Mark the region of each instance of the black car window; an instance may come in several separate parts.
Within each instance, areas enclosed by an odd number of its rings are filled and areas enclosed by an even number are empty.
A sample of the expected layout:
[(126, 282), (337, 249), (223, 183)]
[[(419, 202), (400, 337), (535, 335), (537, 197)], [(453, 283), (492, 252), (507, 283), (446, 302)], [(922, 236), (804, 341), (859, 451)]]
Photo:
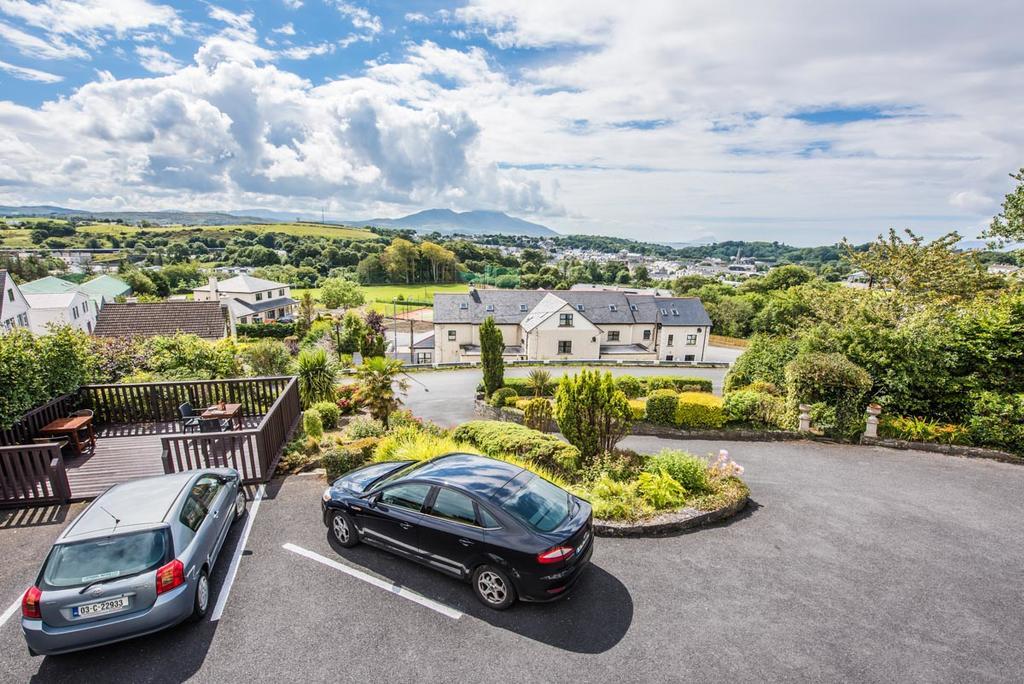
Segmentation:
[(476, 519), (474, 503), (470, 498), (456, 491), (442, 487), (438, 491), (434, 502), (431, 507), (432, 515), (468, 525), (476, 525)]
[(211, 508), (219, 492), (223, 485), (218, 478), (211, 476), (203, 476), (193, 486), (192, 493), (208, 512)]
[(569, 515), (569, 493), (537, 475), (501, 504), (503, 509), (539, 532), (550, 532), (560, 525)]
[(383, 491), (380, 498), (380, 502), (386, 505), (392, 505), (416, 511), (420, 511), (425, 500), (430, 490), (430, 485), (424, 484), (411, 483), (409, 484), (402, 484), (389, 487)]
[(205, 518), (207, 513), (206, 509), (194, 493), (190, 493), (183, 505), (179, 520), (182, 524), (193, 532), (197, 531)]
[(54, 547), (43, 571), (44, 588), (58, 589), (89, 584), (93, 582), (135, 575), (154, 569), (163, 563), (167, 554), (167, 536), (164, 530), (158, 529), (113, 536), (69, 544), (59, 544)]
[(491, 513), (483, 506), (478, 506), (481, 522), (484, 528), (498, 528), (500, 525)]

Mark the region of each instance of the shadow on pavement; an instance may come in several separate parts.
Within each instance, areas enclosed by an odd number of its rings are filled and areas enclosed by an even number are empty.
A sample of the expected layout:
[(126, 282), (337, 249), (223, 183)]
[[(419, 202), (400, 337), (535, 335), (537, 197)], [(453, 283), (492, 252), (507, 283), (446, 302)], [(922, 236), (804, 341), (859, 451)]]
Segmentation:
[(50, 506), (39, 506), (14, 509), (0, 511), (0, 529), (24, 528), (58, 524), (64, 523), (70, 510), (70, 505), (54, 505)]
[(495, 611), (480, 603), (469, 584), (363, 543), (351, 548), (342, 548), (329, 532), (326, 536), (331, 547), (344, 561), (494, 626), (566, 651), (594, 654), (609, 650), (621, 641), (630, 628), (633, 616), (633, 601), (626, 587), (615, 577), (593, 562), (585, 570), (572, 591), (563, 599), (552, 603), (542, 604), (518, 602), (507, 611)]

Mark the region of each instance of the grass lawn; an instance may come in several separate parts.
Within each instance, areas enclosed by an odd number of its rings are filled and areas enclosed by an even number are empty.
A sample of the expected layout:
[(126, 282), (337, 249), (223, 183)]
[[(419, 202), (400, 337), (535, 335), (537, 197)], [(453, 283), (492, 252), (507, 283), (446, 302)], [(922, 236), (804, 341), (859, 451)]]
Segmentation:
[[(362, 290), (370, 307), (383, 313), (390, 313), (392, 309), (391, 300), (401, 295), (407, 300), (425, 301), (431, 302), (435, 292), (446, 292), (459, 293), (468, 291), (468, 284), (462, 283), (453, 284), (381, 285), (362, 286)], [(319, 299), (320, 288), (310, 289), (292, 289), (292, 298), (299, 299), (306, 292), (312, 293), (315, 298)], [(385, 302), (379, 302), (375, 300), (385, 300)], [(402, 311), (401, 305), (398, 312)]]
[(233, 234), (245, 231), (252, 231), (258, 234), (273, 232), (301, 237), (317, 237), (359, 239), (369, 239), (375, 237), (374, 233), (365, 229), (309, 223), (251, 224), (245, 224), (214, 226), (161, 226), (142, 228), (114, 224), (98, 223), (78, 227), (78, 233), (93, 235), (100, 237), (113, 235), (128, 237), (143, 231), (152, 234), (165, 234), (169, 237), (180, 234), (184, 237), (193, 236), (197, 230), (207, 235), (218, 235), (230, 238)]

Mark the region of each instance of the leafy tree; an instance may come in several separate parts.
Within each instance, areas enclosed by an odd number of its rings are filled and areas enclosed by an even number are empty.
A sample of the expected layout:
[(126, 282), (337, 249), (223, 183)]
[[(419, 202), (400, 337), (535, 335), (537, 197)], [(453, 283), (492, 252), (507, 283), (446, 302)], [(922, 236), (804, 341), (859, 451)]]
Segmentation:
[(419, 256), (419, 251), (416, 245), (409, 241), (401, 238), (395, 238), (392, 242), (384, 251), (380, 258), (382, 266), (393, 282), (399, 282), (412, 283), (415, 275), (416, 262)]
[(502, 355), (504, 350), (504, 343), (502, 334), (495, 324), (493, 317), (488, 316), (481, 325), (479, 330), (481, 349), (481, 358), (485, 395), (489, 397), (493, 392), (503, 386), (504, 380), (503, 374), (504, 368)]
[(4, 335), (0, 335), (0, 384), (4, 389), (0, 394), (0, 428), (8, 428), (26, 412), (46, 399), (46, 384), (42, 372), (36, 339), (26, 328), (17, 328)]
[(727, 296), (715, 301), (706, 302), (705, 307), (712, 321), (714, 331), (718, 334), (734, 337), (746, 337), (750, 334), (751, 325), (755, 315), (755, 306), (747, 296)]
[(365, 297), (358, 284), (351, 280), (340, 278), (329, 278), (322, 281), (320, 297), (323, 304), (329, 309), (358, 307), (364, 303)]
[(316, 315), (315, 306), (315, 301), (311, 293), (307, 291), (303, 293), (299, 301), (297, 328), (296, 333), (303, 336), (309, 329)]
[(292, 357), (287, 347), (280, 341), (264, 338), (246, 347), (242, 352), (242, 358), (247, 368), (249, 376), (273, 376), (286, 375), (290, 370), (292, 363)]
[(370, 310), (365, 315), (363, 320), (364, 328), (364, 335), (360, 347), (360, 352), (365, 358), (376, 357), (383, 357), (386, 350), (386, 330), (383, 317), (378, 311)]
[(584, 370), (573, 376), (566, 375), (561, 378), (555, 397), (554, 414), (560, 430), (567, 440), (579, 449), (583, 459), (591, 460), (603, 453), (610, 452), (618, 441), (628, 432), (633, 420), (632, 410), (624, 393), (617, 388), (609, 372), (601, 373), (597, 371)]
[(529, 428), (543, 432), (546, 432), (552, 417), (552, 405), (546, 398), (536, 397), (528, 402), (524, 411), (524, 424)]
[(762, 277), (751, 278), (744, 282), (740, 289), (746, 292), (757, 292), (764, 293), (779, 290), (783, 290), (812, 281), (815, 276), (814, 272), (807, 268), (795, 265), (783, 265), (771, 269)]
[(526, 385), (533, 393), (535, 397), (540, 397), (545, 396), (552, 385), (551, 373), (545, 369), (535, 368), (530, 371), (527, 378)]
[(763, 335), (755, 335), (746, 350), (733, 365), (725, 379), (725, 390), (728, 392), (748, 386), (756, 382), (767, 382), (779, 388), (785, 387), (784, 369), (787, 363), (797, 355), (799, 348), (797, 341), (785, 338), (775, 338)]
[(799, 355), (786, 366), (785, 373), (787, 388), (787, 410), (794, 423), (800, 403), (821, 405), (817, 412), (818, 421), (827, 433), (846, 438), (851, 437), (858, 431), (861, 425), (864, 397), (873, 385), (868, 373), (841, 354), (804, 353)]
[(334, 400), (335, 367), (322, 347), (313, 347), (300, 351), (297, 360), (297, 371), (299, 395), (303, 407), (307, 408), (320, 401)]
[(38, 338), (39, 361), (41, 365), (47, 399), (77, 391), (79, 387), (95, 378), (98, 368), (97, 359), (93, 351), (91, 339), (85, 332), (66, 326), (51, 326), (48, 334)]
[(354, 311), (348, 311), (342, 320), (340, 333), (335, 345), (339, 354), (352, 354), (359, 352), (363, 341), (367, 333), (366, 327), (361, 317)]
[(402, 404), (401, 397), (408, 389), (408, 381), (398, 376), (403, 365), (400, 361), (379, 356), (366, 359), (356, 370), (356, 376), (359, 388), (355, 396), (356, 400), (367, 408), (373, 418), (381, 421), (385, 427), (389, 427), (389, 416)]
[(131, 287), (133, 294), (140, 295), (158, 295), (157, 287), (152, 278), (145, 273), (137, 269), (131, 269), (119, 274), (120, 278), (126, 282)]
[(429, 263), (431, 282), (451, 282), (457, 278), (457, 260), (455, 255), (452, 251), (433, 242), (425, 241), (419, 245), (420, 256)]
[(173, 336), (161, 336), (150, 338), (142, 343), (143, 354), (145, 359), (143, 370), (165, 379), (211, 379), (237, 377), (240, 373), (237, 355), (237, 345), (233, 339), (228, 339), (210, 342), (191, 334), (177, 334)]
[(1008, 241), (1024, 241), (1024, 168), (1021, 168), (1017, 173), (1009, 175), (1017, 182), (1017, 187), (1010, 193), (1005, 196), (1001, 213), (995, 216), (985, 236)]

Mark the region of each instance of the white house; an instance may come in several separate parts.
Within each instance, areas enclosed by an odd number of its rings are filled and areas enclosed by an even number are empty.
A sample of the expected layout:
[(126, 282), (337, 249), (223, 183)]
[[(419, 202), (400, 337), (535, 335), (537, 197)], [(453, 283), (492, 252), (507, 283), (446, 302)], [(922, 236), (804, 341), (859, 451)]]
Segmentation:
[(218, 283), (216, 277), (211, 276), (207, 286), (193, 289), (193, 293), (195, 301), (225, 300), (229, 307), (237, 323), (255, 323), (293, 320), (298, 303), (291, 296), (291, 289), (289, 285), (242, 274)]
[(89, 333), (93, 332), (96, 322), (98, 307), (88, 296), (78, 290), (54, 294), (26, 294), (24, 297), (29, 307), (28, 314), (30, 330), (35, 334), (48, 334), (50, 324), (66, 324)]
[(0, 334), (10, 331), (16, 328), (29, 326), (28, 304), (23, 294), (11, 275), (5, 270), (0, 270)]
[[(488, 317), (493, 317), (505, 343), (504, 357), (511, 360), (649, 360), (703, 362), (712, 322), (698, 298), (668, 297), (610, 291), (579, 290), (561, 291), (525, 290), (472, 290), (465, 294), (435, 294), (433, 348), (430, 355), (434, 363), (478, 361), (480, 354), (479, 326)], [(417, 344), (417, 353), (426, 356), (424, 341)]]

